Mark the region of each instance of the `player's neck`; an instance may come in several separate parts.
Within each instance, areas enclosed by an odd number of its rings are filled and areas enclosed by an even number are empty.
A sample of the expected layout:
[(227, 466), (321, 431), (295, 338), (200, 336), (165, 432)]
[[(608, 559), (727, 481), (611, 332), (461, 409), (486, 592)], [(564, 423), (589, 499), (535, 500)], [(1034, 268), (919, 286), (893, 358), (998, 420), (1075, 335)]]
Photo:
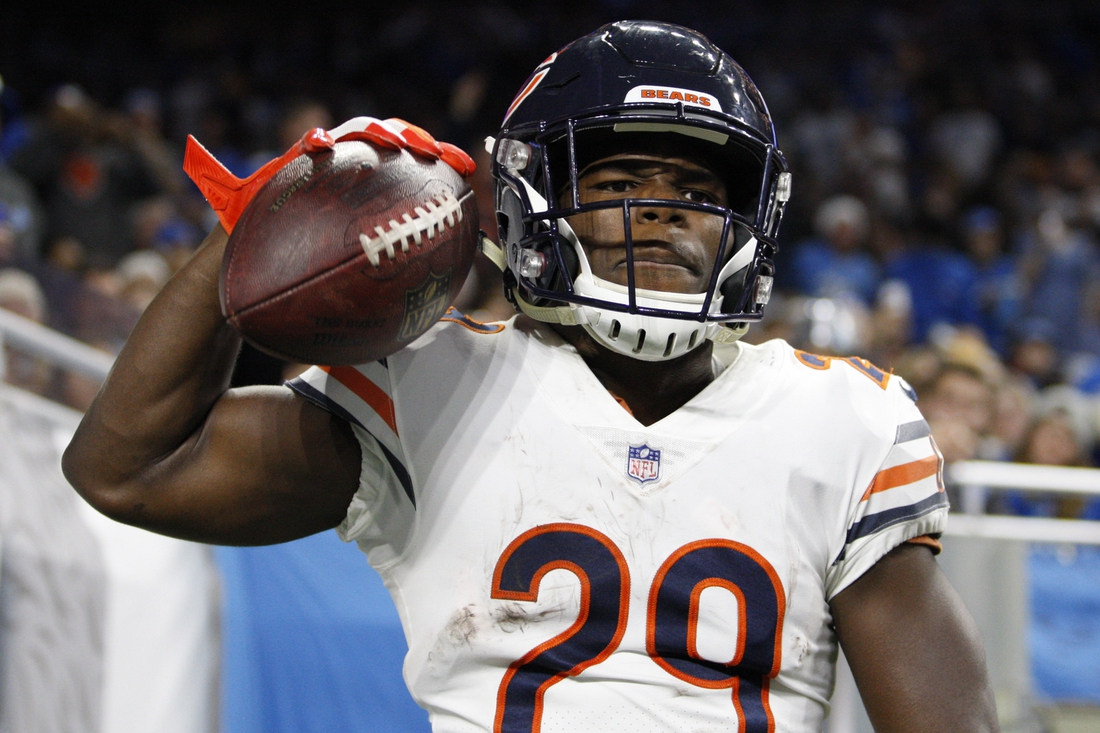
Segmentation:
[(650, 425), (667, 416), (688, 402), (714, 379), (711, 342), (707, 341), (697, 349), (676, 359), (656, 362), (643, 361), (613, 352), (601, 346), (580, 327), (566, 327), (554, 326), (554, 330), (576, 348), (586, 363), (605, 388), (625, 402), (636, 419), (644, 425)]

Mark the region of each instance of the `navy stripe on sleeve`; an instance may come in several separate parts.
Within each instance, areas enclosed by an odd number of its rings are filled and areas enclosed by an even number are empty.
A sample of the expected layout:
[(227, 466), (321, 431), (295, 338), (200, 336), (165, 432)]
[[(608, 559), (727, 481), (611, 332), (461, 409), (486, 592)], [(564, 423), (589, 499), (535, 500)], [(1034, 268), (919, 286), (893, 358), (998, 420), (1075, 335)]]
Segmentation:
[(414, 508), (416, 504), (411, 478), (403, 464), (395, 455), (391, 453), (381, 441), (376, 441), (397, 477)]
[(895, 441), (895, 444), (911, 441), (931, 435), (931, 431), (927, 422), (923, 419), (898, 425)]
[[(295, 378), (285, 384), (311, 402), (341, 418), (366, 430), (364, 426), (350, 413), (333, 400), (301, 378)], [(397, 477), (404, 491), (415, 509), (416, 504), (411, 477), (402, 462), (380, 441), (376, 439), (376, 443), (381, 449), (384, 456)]]
[(847, 548), (855, 540), (868, 536), (891, 526), (923, 516), (942, 507), (950, 506), (945, 492), (941, 491), (913, 504), (882, 511), (874, 514), (867, 515), (850, 527), (847, 534), (845, 547), (833, 563), (834, 565), (845, 559)]
[(309, 401), (345, 420), (362, 428), (367, 429), (353, 415), (336, 402), (301, 378), (297, 377), (284, 383)]

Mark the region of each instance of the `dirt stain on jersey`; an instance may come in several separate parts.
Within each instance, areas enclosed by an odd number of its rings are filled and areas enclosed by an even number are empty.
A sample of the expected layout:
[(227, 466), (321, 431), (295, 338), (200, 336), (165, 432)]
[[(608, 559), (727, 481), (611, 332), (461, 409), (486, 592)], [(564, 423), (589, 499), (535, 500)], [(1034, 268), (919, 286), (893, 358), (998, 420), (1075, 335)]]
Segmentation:
[(566, 606), (556, 604), (552, 607), (536, 610), (530, 610), (516, 602), (508, 602), (500, 606), (492, 612), (492, 619), (504, 633), (512, 633), (524, 630), (529, 624), (543, 621), (550, 618), (561, 618), (566, 610)]
[(472, 646), (472, 641), (479, 631), (473, 603), (455, 611), (450, 618), (446, 626), (446, 634), (455, 646)]
[(802, 666), (805, 658), (810, 652), (810, 645), (808, 640), (800, 634), (796, 634), (793, 642), (797, 655), (793, 666), (799, 670)]

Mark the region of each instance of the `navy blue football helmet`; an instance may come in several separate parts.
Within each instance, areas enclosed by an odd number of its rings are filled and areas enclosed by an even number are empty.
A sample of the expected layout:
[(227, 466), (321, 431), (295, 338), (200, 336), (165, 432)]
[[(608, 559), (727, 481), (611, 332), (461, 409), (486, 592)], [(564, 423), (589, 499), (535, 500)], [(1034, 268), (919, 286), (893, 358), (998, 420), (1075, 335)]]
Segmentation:
[[(650, 361), (679, 357), (708, 339), (723, 342), (737, 340), (761, 314), (770, 294), (774, 272), (775, 238), (790, 190), (790, 173), (777, 145), (772, 121), (759, 91), (741, 67), (698, 32), (677, 25), (646, 21), (621, 21), (604, 26), (564, 47), (538, 66), (509, 107), (499, 134), (486, 142), (492, 157), (500, 251), (488, 243), (486, 251), (504, 271), (506, 292), (519, 309), (538, 320), (583, 326), (599, 343), (615, 351)], [(721, 218), (722, 239), (705, 292), (685, 294), (635, 288), (630, 222), (634, 208), (656, 206), (701, 211)], [(578, 204), (578, 177), (585, 165), (606, 155), (628, 149), (670, 151), (700, 160), (723, 180), (728, 193), (726, 205), (693, 201), (631, 198)], [(585, 252), (566, 219), (591, 210), (622, 208), (628, 274), (626, 287), (592, 275)]]

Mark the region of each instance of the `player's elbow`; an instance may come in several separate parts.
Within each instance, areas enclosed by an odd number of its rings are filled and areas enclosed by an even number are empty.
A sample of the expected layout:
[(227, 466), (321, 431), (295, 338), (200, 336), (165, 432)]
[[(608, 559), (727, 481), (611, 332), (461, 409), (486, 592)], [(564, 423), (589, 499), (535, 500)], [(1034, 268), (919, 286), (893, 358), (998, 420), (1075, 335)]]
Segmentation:
[(135, 510), (140, 511), (140, 502), (135, 500), (129, 482), (107, 470), (108, 461), (99, 452), (89, 448), (78, 433), (62, 454), (61, 464), (62, 472), (69, 483), (87, 503), (101, 513), (117, 521), (133, 524)]

